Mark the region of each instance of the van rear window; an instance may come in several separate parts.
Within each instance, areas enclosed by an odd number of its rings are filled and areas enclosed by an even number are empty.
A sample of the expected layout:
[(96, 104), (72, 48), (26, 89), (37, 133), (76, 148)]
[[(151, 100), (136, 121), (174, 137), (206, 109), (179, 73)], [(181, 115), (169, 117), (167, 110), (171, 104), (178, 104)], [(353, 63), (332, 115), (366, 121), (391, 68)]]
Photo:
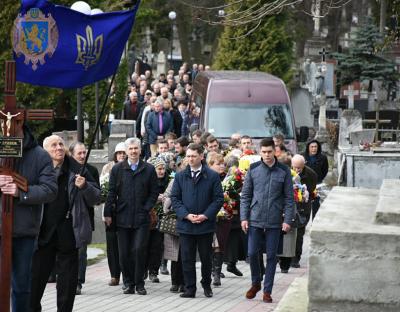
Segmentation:
[(208, 125), (208, 130), (217, 137), (229, 137), (234, 133), (239, 133), (248, 135), (254, 138), (272, 137), (274, 135), (280, 133), (284, 135), (286, 139), (294, 139), (294, 130), (292, 124), (292, 116), (288, 105), (277, 104), (277, 105), (238, 103), (231, 104), (227, 103), (213, 103), (209, 106)]

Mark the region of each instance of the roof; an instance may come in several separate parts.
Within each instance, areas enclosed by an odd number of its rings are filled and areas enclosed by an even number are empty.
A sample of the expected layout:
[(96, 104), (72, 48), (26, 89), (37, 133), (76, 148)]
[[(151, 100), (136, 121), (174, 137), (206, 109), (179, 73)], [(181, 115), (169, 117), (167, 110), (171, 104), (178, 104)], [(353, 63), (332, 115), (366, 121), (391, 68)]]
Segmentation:
[(264, 72), (246, 71), (204, 71), (199, 73), (199, 75), (201, 75), (210, 79), (221, 80), (271, 80), (280, 81), (282, 80), (270, 74), (268, 74)]

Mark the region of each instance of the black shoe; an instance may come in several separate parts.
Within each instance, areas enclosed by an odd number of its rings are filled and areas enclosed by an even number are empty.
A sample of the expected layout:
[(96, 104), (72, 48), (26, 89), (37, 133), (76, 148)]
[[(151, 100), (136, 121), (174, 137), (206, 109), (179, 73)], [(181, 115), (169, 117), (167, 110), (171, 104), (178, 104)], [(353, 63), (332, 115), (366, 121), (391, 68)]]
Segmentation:
[(50, 275), (48, 279), (48, 283), (56, 283), (56, 275)]
[(213, 293), (211, 288), (204, 288), (204, 293), (205, 297), (209, 297), (207, 298), (213, 297)]
[(158, 277), (157, 276), (157, 275), (150, 274), (149, 276), (149, 280), (153, 283), (159, 283), (160, 281)]
[(77, 285), (76, 291), (76, 295), (81, 295), (81, 291), (82, 287), (81, 285)]
[(139, 295), (147, 295), (147, 292), (145, 288), (144, 287), (142, 288), (138, 288), (136, 289), (136, 293)]
[(288, 269), (281, 269), (281, 273), (288, 273)]
[(185, 298), (195, 298), (195, 293), (185, 292), (183, 293), (182, 294), (181, 292), (180, 297)]
[(130, 287), (126, 284), (123, 284), (122, 289), (123, 291), (129, 288)]
[(172, 285), (170, 289), (170, 292), (174, 293), (178, 293), (179, 291), (179, 286), (177, 285)]
[(160, 268), (160, 273), (164, 275), (169, 275), (169, 272), (167, 267), (167, 263), (165, 262), (164, 264), (163, 262)]
[(135, 290), (133, 286), (129, 287), (127, 287), (124, 291), (123, 289), (123, 294), (135, 294)]
[(300, 266), (299, 262), (292, 262), (290, 266), (294, 268), (300, 268)]
[(237, 276), (243, 276), (243, 273), (239, 270), (238, 270), (236, 266), (228, 266), (227, 269), (227, 271)]
[(221, 272), (219, 276), (221, 277), (219, 278), (225, 278), (225, 277), (224, 273)]
[(213, 277), (213, 285), (216, 286), (221, 286), (220, 274), (219, 276), (219, 274), (215, 274)]

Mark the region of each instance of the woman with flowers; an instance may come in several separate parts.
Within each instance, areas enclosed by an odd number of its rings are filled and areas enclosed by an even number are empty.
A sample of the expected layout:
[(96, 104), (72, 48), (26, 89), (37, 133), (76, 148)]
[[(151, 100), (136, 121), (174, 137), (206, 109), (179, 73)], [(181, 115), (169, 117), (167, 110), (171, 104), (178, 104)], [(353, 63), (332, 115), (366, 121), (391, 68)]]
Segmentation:
[[(213, 286), (221, 286), (220, 276), (223, 262), (223, 255), (226, 248), (227, 243), (231, 225), (232, 211), (232, 205), (227, 193), (224, 193), (224, 203), (217, 215), (217, 226), (213, 246), (214, 251), (212, 264), (213, 266)], [(220, 175), (221, 181), (225, 178), (225, 166), (224, 159), (222, 155), (215, 152), (209, 152), (207, 156), (207, 164), (209, 167)]]
[[(119, 263), (119, 252), (117, 236), (116, 229), (116, 223), (114, 222), (109, 226), (106, 225), (106, 238), (107, 254), (108, 264), (111, 276), (111, 281), (107, 284), (110, 286), (115, 286), (119, 285), (121, 271)], [(102, 198), (106, 199), (108, 192), (108, 186), (110, 175), (111, 170), (116, 163), (124, 161), (126, 156), (125, 150), (125, 146), (124, 142), (116, 144), (113, 160), (105, 165), (102, 169), (100, 177), (101, 191)], [(115, 215), (113, 215), (113, 219), (115, 220)]]

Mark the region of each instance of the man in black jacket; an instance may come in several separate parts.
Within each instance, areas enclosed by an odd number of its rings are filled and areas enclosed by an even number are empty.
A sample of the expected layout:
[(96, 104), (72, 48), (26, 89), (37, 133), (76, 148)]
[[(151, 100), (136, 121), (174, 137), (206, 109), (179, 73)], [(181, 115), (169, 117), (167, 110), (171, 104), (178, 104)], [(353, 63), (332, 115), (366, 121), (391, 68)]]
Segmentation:
[(24, 133), (23, 146), (23, 158), (16, 161), (16, 171), (28, 180), (28, 190), (26, 193), (18, 189), (11, 176), (4, 175), (0, 175), (0, 189), (2, 194), (6, 194), (14, 196), (14, 210), (12, 248), (12, 312), (22, 312), (29, 311), (29, 297), (31, 289), (30, 284), (32, 259), (34, 251), (34, 243), (39, 232), (42, 210), (42, 204), (49, 202), (55, 199), (57, 192), (57, 184), (55, 171), (53, 169), (50, 157), (38, 144), (28, 127), (24, 125), (23, 129)]
[(92, 230), (87, 206), (92, 206), (100, 202), (100, 188), (86, 169), (80, 176), (81, 166), (72, 157), (66, 156), (66, 151), (63, 139), (55, 134), (46, 138), (43, 143), (44, 149), (50, 154), (58, 179), (58, 191), (57, 198), (50, 203), (45, 205), (38, 240), (38, 248), (34, 254), (32, 266), (32, 281), (31, 308), (34, 312), (41, 311), (41, 300), (51, 271), (56, 262), (57, 274), (57, 312), (72, 312), (78, 280), (78, 249), (91, 241)]
[(186, 298), (194, 298), (196, 291), (196, 270), (195, 266), (196, 258), (196, 250), (198, 250), (202, 266), (201, 270), (202, 274), (202, 278), (201, 283), (206, 297), (213, 297), (211, 286), (212, 252), (212, 245), (213, 235), (216, 229), (216, 216), (222, 205), (224, 200), (221, 182), (218, 174), (202, 163), (204, 156), (204, 150), (202, 146), (197, 144), (189, 144), (186, 154), (189, 164), (186, 169), (177, 173), (175, 177), (171, 195), (172, 206), (177, 216), (177, 231), (179, 235), (180, 247), (185, 287), (185, 292), (179, 296)]
[[(320, 142), (314, 139), (309, 142), (306, 147), (305, 153), (303, 155), (306, 161), (306, 165), (312, 169), (317, 175), (317, 183), (320, 184), (325, 178), (329, 170), (329, 166), (327, 158), (322, 152), (321, 146)], [(320, 205), (320, 200), (318, 196), (312, 201), (312, 219), (314, 219), (319, 209)]]
[[(296, 249), (295, 257), (292, 260), (290, 265), (295, 268), (301, 267), (299, 263), (301, 258), (302, 252), (303, 238), (305, 233), (305, 229), (307, 225), (310, 218), (311, 212), (311, 197), (309, 197), (308, 201), (305, 201), (296, 203), (296, 207), (299, 214), (303, 217), (304, 221), (302, 225), (297, 228)], [(305, 184), (310, 196), (315, 189), (317, 182), (317, 174), (309, 167), (305, 165), (305, 158), (301, 155), (297, 154), (292, 157), (292, 169), (295, 170), (300, 177), (301, 181), (301, 184)], [(284, 270), (289, 268), (287, 267), (283, 267)]]
[[(117, 230), (120, 262), (125, 284), (128, 286), (124, 291), (125, 294), (134, 294), (136, 289), (137, 294), (143, 295), (147, 294), (144, 284), (145, 258), (149, 235), (150, 217), (149, 213), (156, 203), (158, 196), (158, 185), (156, 172), (154, 168), (151, 164), (143, 162), (140, 158), (141, 150), (141, 143), (139, 139), (135, 138), (130, 138), (125, 141), (126, 153), (128, 158), (124, 161), (115, 165), (112, 169), (109, 182), (109, 191), (104, 210), (104, 216), (105, 222), (109, 227), (112, 222), (116, 222)], [(112, 213), (115, 208), (116, 212), (116, 221), (112, 219)]]
[[(79, 264), (78, 281), (78, 285), (76, 290), (76, 294), (79, 295), (81, 294), (82, 285), (85, 283), (85, 279), (87, 263), (87, 244), (86, 244), (79, 248)], [(77, 141), (70, 145), (69, 150), (71, 156), (81, 165), (83, 165), (85, 161), (87, 152), (85, 145), (81, 142)], [(97, 168), (87, 163), (86, 167), (89, 173), (93, 178), (100, 188), (99, 174)], [(94, 231), (94, 206), (87, 206), (88, 209), (92, 231)]]

